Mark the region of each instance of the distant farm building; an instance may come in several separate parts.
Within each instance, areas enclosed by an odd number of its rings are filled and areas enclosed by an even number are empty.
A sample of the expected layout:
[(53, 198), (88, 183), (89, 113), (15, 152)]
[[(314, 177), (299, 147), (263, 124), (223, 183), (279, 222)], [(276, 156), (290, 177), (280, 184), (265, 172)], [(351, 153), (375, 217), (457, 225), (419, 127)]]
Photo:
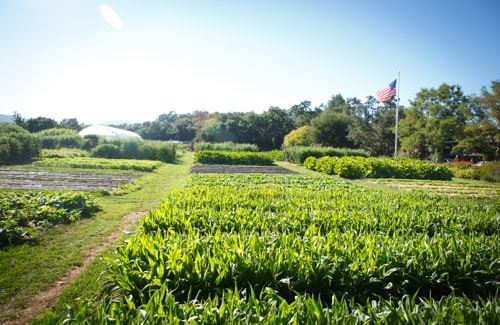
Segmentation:
[(105, 138), (105, 139), (110, 140), (134, 139), (142, 140), (141, 136), (134, 132), (104, 125), (95, 125), (85, 128), (78, 133), (83, 137), (87, 135), (94, 135)]

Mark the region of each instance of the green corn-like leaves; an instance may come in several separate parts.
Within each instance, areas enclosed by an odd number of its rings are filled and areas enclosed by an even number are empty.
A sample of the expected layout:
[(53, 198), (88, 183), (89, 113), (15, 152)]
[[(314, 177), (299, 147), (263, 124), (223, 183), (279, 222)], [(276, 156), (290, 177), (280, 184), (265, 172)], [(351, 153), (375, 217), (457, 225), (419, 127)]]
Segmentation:
[[(479, 319), (498, 320), (495, 314), (500, 306), (497, 292), (500, 281), (499, 233), (500, 205), (479, 207), (424, 193), (379, 191), (332, 178), (298, 175), (204, 175), (192, 175), (186, 188), (170, 193), (161, 207), (151, 212), (143, 219), (140, 230), (118, 249), (116, 260), (109, 260), (108, 282), (114, 287), (114, 294), (122, 297), (122, 315), (131, 315), (129, 320), (152, 319), (154, 313), (165, 323), (305, 323), (404, 323), (469, 321)], [(103, 312), (101, 308), (119, 308), (104, 302), (99, 311), (106, 315), (115, 315), (110, 311)], [(456, 305), (451, 313), (446, 310)]]

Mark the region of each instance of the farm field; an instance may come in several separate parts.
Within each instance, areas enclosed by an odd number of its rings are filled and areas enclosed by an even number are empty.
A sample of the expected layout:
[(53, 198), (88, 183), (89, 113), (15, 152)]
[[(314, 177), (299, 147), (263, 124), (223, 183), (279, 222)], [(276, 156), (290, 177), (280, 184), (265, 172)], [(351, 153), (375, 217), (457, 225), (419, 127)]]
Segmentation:
[[(139, 178), (103, 196), (95, 197), (102, 210), (90, 218), (85, 218), (71, 224), (58, 225), (41, 233), (35, 245), (27, 244), (0, 250), (0, 324), (31, 323), (34, 319), (43, 315), (45, 310), (54, 305), (61, 295), (61, 302), (67, 295), (71, 302), (78, 297), (94, 296), (98, 293), (100, 285), (97, 281), (104, 267), (99, 257), (102, 254), (113, 255), (113, 249), (106, 251), (107, 248), (133, 228), (138, 219), (147, 211), (156, 207), (164, 200), (165, 193), (177, 187), (182, 187), (192, 160), (192, 154), (187, 153), (179, 158), (179, 162), (175, 164), (163, 164), (150, 172), (141, 172)], [(114, 172), (99, 168), (95, 174), (115, 174), (120, 175), (130, 173), (118, 171)], [(64, 168), (64, 172), (78, 172), (85, 169), (76, 166), (74, 169)], [(28, 166), (19, 166), (16, 170), (25, 170)], [(54, 167), (45, 170), (55, 171)], [(44, 171), (45, 167), (36, 168)], [(50, 320), (48, 324), (55, 324)]]
[[(37, 267), (21, 260), (23, 253), (40, 254), (48, 249), (55, 250), (48, 258), (57, 262), (59, 271), (37, 281), (56, 283), (60, 276), (81, 262), (83, 252), (91, 250), (98, 244), (84, 241), (103, 241), (130, 211), (149, 211), (132, 232), (113, 244), (89, 264), (87, 268), (62, 294), (60, 300), (36, 324), (55, 324), (73, 318), (76, 323), (103, 323), (112, 319), (117, 323), (135, 323), (162, 319), (166, 323), (263, 323), (376, 323), (385, 321), (389, 323), (466, 323), (472, 319), (477, 323), (495, 324), (499, 321), (500, 303), (497, 294), (500, 264), (498, 238), (500, 207), (498, 201), (499, 186), (493, 184), (456, 180), (448, 182), (403, 181), (397, 180), (349, 181), (306, 170), (299, 166), (283, 163), (278, 165), (303, 175), (271, 174), (219, 174), (234, 171), (205, 166), (202, 173), (187, 174), (192, 165), (192, 154), (187, 153), (179, 164), (167, 165), (136, 180), (138, 187), (127, 193), (98, 198), (105, 210), (95, 217), (48, 232), (37, 247), (22, 247), (0, 252), (0, 268), (0, 273), (17, 274)], [(28, 283), (33, 283), (33, 288), (22, 287), (29, 275), (25, 275), (15, 285), (15, 294), (9, 298), (6, 293), (12, 285), (3, 283), (0, 323), (12, 318), (30, 303), (30, 296), (47, 289), (47, 285), (36, 284), (37, 275), (32, 275)], [(75, 256), (60, 249), (67, 242), (68, 250), (79, 251)], [(462, 188), (459, 201), (455, 193)], [(457, 187), (452, 193), (444, 189)], [(98, 228), (97, 234), (88, 228)]]
[(498, 241), (500, 206), (496, 203), (485, 205), (456, 201), (447, 196), (421, 191), (398, 191), (368, 186), (328, 176), (236, 174), (194, 174), (189, 177), (187, 187), (170, 192), (161, 207), (148, 213), (135, 234), (116, 249), (117, 256), (107, 260), (108, 269), (105, 294), (97, 306), (88, 301), (73, 307), (72, 311), (76, 321), (83, 323), (101, 322), (112, 317), (121, 323), (151, 322), (178, 323), (190, 320), (200, 323), (298, 323), (469, 323), (475, 321), (494, 324), (498, 322), (500, 304), (497, 292), (500, 279), (500, 247)]

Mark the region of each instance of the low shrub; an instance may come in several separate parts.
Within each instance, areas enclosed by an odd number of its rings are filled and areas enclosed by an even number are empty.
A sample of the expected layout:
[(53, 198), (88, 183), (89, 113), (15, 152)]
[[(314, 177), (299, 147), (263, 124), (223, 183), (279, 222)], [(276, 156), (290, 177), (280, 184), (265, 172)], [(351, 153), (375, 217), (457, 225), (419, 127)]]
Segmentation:
[(115, 159), (122, 158), (121, 151), (120, 147), (114, 144), (110, 143), (102, 143), (98, 145), (98, 146), (91, 150), (90, 155), (93, 157), (103, 158), (110, 159)]
[(236, 143), (229, 141), (217, 143), (213, 143), (202, 141), (194, 144), (194, 151), (207, 150), (214, 150), (235, 151), (256, 152), (260, 151), (259, 150), (256, 144), (243, 143)]
[(283, 156), (283, 152), (284, 151), (275, 149), (276, 150), (273, 150), (266, 152), (270, 158), (274, 161), (282, 161), (284, 160)]
[(458, 178), (479, 180), (491, 182), (500, 182), (500, 162), (488, 162), (482, 166), (476, 166), (469, 162), (458, 162), (454, 163), (447, 164), (448, 168), (452, 171), (454, 177)]
[(368, 153), (363, 150), (359, 149), (340, 148), (322, 147), (314, 147), (310, 146), (306, 147), (298, 146), (293, 146), (291, 147), (285, 147), (283, 150), (283, 156), (286, 161), (293, 163), (299, 164), (303, 164), (307, 157), (313, 157), (318, 158), (326, 156), (333, 157), (355, 156), (364, 157), (369, 157)]
[(252, 152), (232, 151), (214, 150), (202, 150), (195, 153), (195, 162), (203, 164), (235, 165), (250, 165), (269, 166), (273, 165), (273, 161), (268, 155), (264, 153)]

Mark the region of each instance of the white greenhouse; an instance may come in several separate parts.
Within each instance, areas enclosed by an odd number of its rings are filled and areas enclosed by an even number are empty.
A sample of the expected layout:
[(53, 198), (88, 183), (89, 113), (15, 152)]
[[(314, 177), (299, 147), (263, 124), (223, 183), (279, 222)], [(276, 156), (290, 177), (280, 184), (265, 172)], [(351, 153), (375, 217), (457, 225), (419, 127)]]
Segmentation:
[(108, 140), (136, 139), (142, 140), (142, 137), (136, 133), (130, 131), (108, 126), (104, 125), (94, 125), (83, 129), (78, 133), (83, 137), (87, 135), (96, 135), (104, 138)]

